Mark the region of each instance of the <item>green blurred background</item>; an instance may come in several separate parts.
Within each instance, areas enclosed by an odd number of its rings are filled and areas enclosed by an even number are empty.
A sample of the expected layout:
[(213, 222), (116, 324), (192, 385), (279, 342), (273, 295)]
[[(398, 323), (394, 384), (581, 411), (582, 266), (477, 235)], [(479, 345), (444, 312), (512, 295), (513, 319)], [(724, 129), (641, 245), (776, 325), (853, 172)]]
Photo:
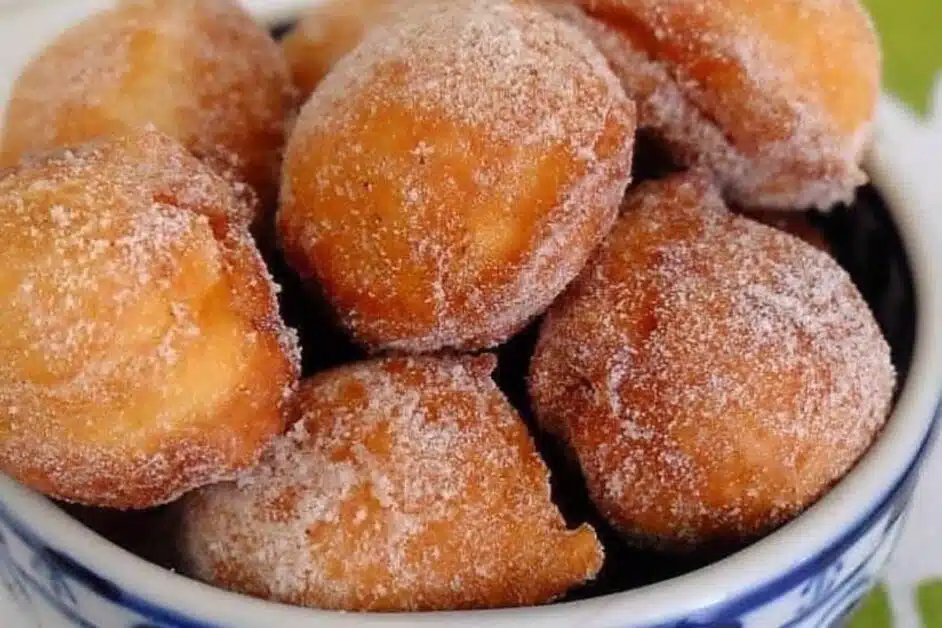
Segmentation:
[(884, 54), (884, 78), (887, 89), (900, 97), (915, 110), (924, 113), (927, 109), (931, 87), (935, 76), (942, 68), (942, 0), (864, 0), (870, 9), (880, 32)]
[[(886, 89), (896, 95), (914, 110), (923, 114), (927, 113), (932, 89), (937, 76), (942, 70), (942, 0), (864, 0), (873, 16), (881, 38), (884, 55), (884, 84)], [(879, 586), (869, 597), (848, 624), (846, 628), (902, 628), (893, 616), (891, 600), (885, 587)], [(942, 578), (933, 578), (920, 583), (912, 593), (923, 628), (942, 628)]]

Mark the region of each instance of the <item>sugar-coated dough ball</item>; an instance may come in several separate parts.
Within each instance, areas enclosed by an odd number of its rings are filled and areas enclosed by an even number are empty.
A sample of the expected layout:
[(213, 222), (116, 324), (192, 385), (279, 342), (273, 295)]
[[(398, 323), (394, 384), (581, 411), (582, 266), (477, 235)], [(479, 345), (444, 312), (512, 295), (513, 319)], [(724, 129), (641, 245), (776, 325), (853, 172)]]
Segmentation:
[(605, 517), (634, 542), (673, 550), (725, 546), (752, 539), (790, 520), (837, 482), (867, 449), (887, 418), (896, 379), (887, 345), (869, 309), (849, 277), (829, 255), (788, 234), (728, 212), (705, 176), (693, 173), (639, 186), (628, 197), (624, 214), (597, 255), (547, 315), (531, 366), (530, 387), (540, 423), (565, 441), (581, 465), (591, 496)]
[(264, 200), (275, 199), (286, 120), (296, 102), (282, 51), (265, 30), (244, 11), (236, 0), (120, 0), (115, 8), (97, 14), (65, 31), (32, 60), (14, 85), (4, 125), (1, 160), (11, 163), (26, 153), (77, 144), (98, 136), (114, 136), (149, 122), (182, 142), (188, 149), (217, 168), (254, 187)]
[(390, 358), (340, 367), (303, 382), (298, 398), (299, 421), (259, 467), (238, 482), (211, 486), (189, 495), (183, 502), (181, 549), (189, 574), (229, 589), (287, 603), (333, 609), (384, 611), (464, 609), (524, 605), (546, 602), (594, 576), (601, 567), (603, 553), (591, 526), (568, 530), (550, 495), (548, 473), (522, 421), (489, 377), (497, 360), (490, 356), (459, 358)]
[(684, 165), (701, 164), (711, 168), (726, 196), (739, 205), (782, 209), (823, 208), (851, 199), (854, 188), (867, 180), (859, 165), (868, 140), (879, 94), (881, 63), (878, 41), (867, 13), (856, 0), (578, 0), (592, 16), (587, 18), (571, 5), (560, 8), (589, 34), (609, 60), (630, 95), (638, 104), (639, 127), (655, 131), (671, 146), (675, 158)]
[(498, 345), (546, 307), (579, 270), (612, 224), (629, 177), (635, 110), (600, 54), (584, 36), (534, 3), (497, 0), (420, 3), (369, 32), (363, 42), (326, 77), (301, 112), (287, 148), (278, 229), (289, 262), (324, 292), (355, 339), (373, 350), (429, 351), (445, 347), (472, 349)]
[(0, 173), (0, 228), (6, 241), (0, 249), (0, 454), (0, 469), (27, 485), (61, 500), (119, 508), (144, 508), (170, 501), (189, 489), (223, 479), (255, 463), (270, 439), (284, 430), (286, 397), (298, 377), (297, 346), (278, 315), (275, 288), (248, 232), (245, 210), (232, 186), (166, 136), (150, 129), (122, 137), (28, 159)]
[(327, 0), (307, 10), (294, 28), (283, 40), (282, 46), (290, 68), (295, 86), (302, 100), (306, 100), (324, 77), (337, 62), (356, 47), (369, 29), (392, 16), (410, 3), (430, 0)]

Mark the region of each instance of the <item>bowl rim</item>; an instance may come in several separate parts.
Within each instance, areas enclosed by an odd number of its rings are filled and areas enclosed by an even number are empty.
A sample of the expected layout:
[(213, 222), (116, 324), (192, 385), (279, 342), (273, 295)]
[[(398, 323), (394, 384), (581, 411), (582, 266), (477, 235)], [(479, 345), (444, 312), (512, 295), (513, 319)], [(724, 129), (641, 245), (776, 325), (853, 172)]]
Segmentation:
[[(741, 605), (764, 590), (781, 588), (783, 580), (798, 581), (858, 531), (866, 528), (914, 472), (931, 445), (942, 388), (942, 248), (935, 246), (942, 232), (933, 218), (933, 209), (913, 191), (912, 177), (880, 140), (894, 114), (895, 102), (882, 99), (875, 127), (875, 143), (867, 158), (871, 178), (886, 201), (909, 260), (915, 292), (917, 325), (910, 374), (883, 432), (859, 463), (824, 497), (790, 523), (743, 550), (688, 574), (623, 592), (558, 604), (523, 608), (402, 614), (346, 613), (287, 606), (218, 589), (164, 569), (122, 549), (76, 521), (45, 498), (0, 473), (0, 517), (27, 539), (55, 550), (75, 573), (112, 584), (120, 604), (153, 619), (196, 628), (224, 625), (253, 626), (310, 626), (312, 622), (331, 627), (418, 626), (435, 624), (513, 626), (521, 622), (538, 622), (542, 625), (612, 625), (629, 618), (638, 626), (699, 615), (729, 604)], [(312, 0), (248, 0), (246, 6), (270, 21), (283, 19)], [(43, 6), (73, 4), (74, 0), (47, 0)], [(90, 8), (102, 3), (85, 0)]]

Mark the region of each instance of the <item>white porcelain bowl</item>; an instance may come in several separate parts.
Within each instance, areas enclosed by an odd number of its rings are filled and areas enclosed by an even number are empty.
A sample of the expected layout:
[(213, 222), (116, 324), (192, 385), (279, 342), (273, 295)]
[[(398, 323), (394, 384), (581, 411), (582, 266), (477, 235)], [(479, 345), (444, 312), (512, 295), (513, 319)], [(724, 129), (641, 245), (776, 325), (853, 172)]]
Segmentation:
[[(873, 584), (895, 545), (920, 467), (934, 439), (942, 381), (942, 251), (938, 244), (938, 221), (899, 146), (897, 108), (885, 100), (877, 126), (875, 147), (869, 158), (869, 170), (895, 221), (911, 268), (916, 299), (917, 328), (909, 376), (887, 427), (859, 465), (822, 500), (788, 525), (746, 549), (709, 566), (677, 578), (622, 593), (535, 608), (427, 614), (345, 614), (288, 607), (222, 591), (162, 569), (120, 549), (76, 521), (42, 497), (0, 474), (0, 625), (11, 628), (19, 626), (144, 627), (347, 627), (448, 625), (624, 627), (759, 626), (817, 626), (837, 624)], [(32, 2), (0, 1), (0, 102), (7, 101), (10, 85), (24, 62), (59, 30), (89, 12), (110, 4), (103, 0), (47, 0)], [(257, 0), (246, 3), (264, 19), (283, 20), (310, 1)]]

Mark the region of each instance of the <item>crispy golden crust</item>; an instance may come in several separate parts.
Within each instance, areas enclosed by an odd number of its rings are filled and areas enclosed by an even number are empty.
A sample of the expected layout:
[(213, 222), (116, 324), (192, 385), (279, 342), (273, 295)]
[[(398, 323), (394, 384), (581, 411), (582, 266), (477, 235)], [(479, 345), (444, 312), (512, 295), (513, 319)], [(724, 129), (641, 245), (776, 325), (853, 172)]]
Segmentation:
[(491, 0), (465, 0), (455, 3), (422, 4), (370, 32), (364, 42), (331, 72), (303, 109), (287, 148), (278, 227), (287, 258), (304, 275), (318, 282), (358, 341), (372, 349), (427, 351), (444, 347), (483, 348), (502, 342), (548, 305), (577, 272), (610, 227), (629, 177), (635, 110), (601, 57), (584, 36), (532, 4)]
[(284, 400), (298, 376), (296, 343), (279, 318), (271, 280), (247, 231), (246, 211), (230, 184), (204, 166), (170, 138), (150, 129), (130, 135), (30, 159), (0, 174), (0, 228), (8, 240), (0, 254), (0, 465), (2, 469), (27, 485), (59, 499), (115, 508), (143, 508), (170, 501), (185, 491), (226, 477), (254, 463), (267, 443), (284, 428)]
[(895, 379), (888, 348), (869, 310), (848, 276), (830, 256), (789, 235), (728, 212), (704, 175), (692, 174), (640, 186), (628, 196), (625, 213), (600, 251), (547, 315), (531, 367), (530, 389), (541, 424), (567, 442), (582, 466), (592, 498), (605, 516), (633, 541), (678, 550), (741, 542), (768, 532), (795, 516), (839, 480), (864, 452), (886, 419)]
[(292, 76), (295, 87), (302, 102), (306, 100), (323, 78), (338, 61), (356, 47), (369, 29), (393, 15), (401, 8), (417, 0), (328, 0), (306, 11), (294, 29), (284, 38), (282, 45)]
[(700, 163), (711, 168), (731, 200), (747, 206), (783, 208), (825, 207), (850, 198), (852, 189), (866, 180), (859, 166), (875, 112), (880, 82), (880, 50), (871, 22), (857, 0), (670, 0), (577, 0), (595, 19), (568, 13), (599, 45), (639, 107), (639, 126), (656, 130), (673, 146), (677, 158), (687, 164)]
[(286, 120), (296, 103), (285, 59), (277, 43), (233, 0), (124, 0), (114, 9), (97, 14), (63, 33), (29, 64), (14, 86), (4, 126), (1, 160), (11, 164), (24, 154), (77, 144), (99, 136), (115, 136), (149, 122), (182, 142), (189, 150), (221, 171), (252, 185), (265, 202), (275, 199)]
[(349, 365), (321, 374), (303, 383), (298, 399), (299, 421), (261, 466), (236, 484), (216, 485), (191, 494), (183, 501), (182, 547), (189, 573), (209, 582), (263, 598), (316, 607), (352, 610), (430, 610), (498, 607), (542, 603), (593, 577), (602, 566), (602, 549), (589, 525), (569, 531), (550, 497), (548, 473), (522, 421), (488, 376), (497, 362), (491, 355), (472, 358), (396, 358)]

